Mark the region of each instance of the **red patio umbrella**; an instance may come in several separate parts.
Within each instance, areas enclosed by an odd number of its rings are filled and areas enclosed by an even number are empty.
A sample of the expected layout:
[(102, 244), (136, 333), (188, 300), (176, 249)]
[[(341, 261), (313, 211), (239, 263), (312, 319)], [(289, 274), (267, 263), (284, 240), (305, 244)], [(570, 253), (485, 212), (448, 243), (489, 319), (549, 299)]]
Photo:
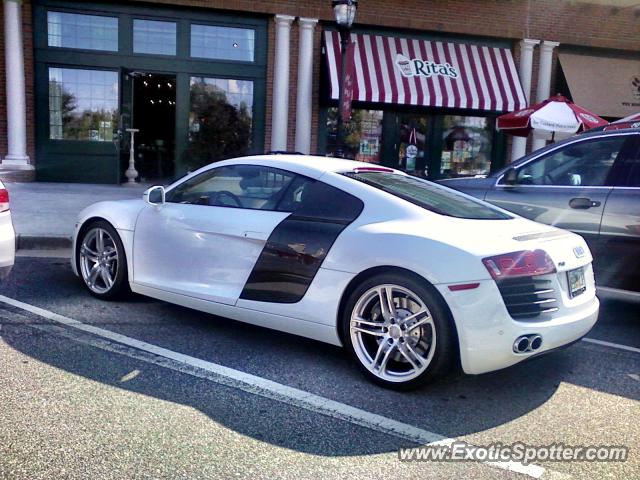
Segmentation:
[(562, 95), (557, 95), (524, 109), (509, 113), (498, 117), (496, 127), (500, 131), (513, 135), (525, 137), (532, 132), (535, 136), (553, 140), (559, 137), (567, 137), (579, 132), (608, 124), (605, 120), (577, 105)]
[(604, 131), (624, 129), (627, 128), (636, 128), (640, 127), (640, 112), (637, 113), (611, 123), (603, 128)]

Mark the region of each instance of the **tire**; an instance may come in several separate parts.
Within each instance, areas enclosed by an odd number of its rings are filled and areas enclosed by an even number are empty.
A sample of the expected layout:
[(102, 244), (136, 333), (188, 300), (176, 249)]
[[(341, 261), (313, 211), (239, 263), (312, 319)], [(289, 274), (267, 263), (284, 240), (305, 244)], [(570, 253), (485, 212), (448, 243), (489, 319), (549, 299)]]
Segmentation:
[(118, 234), (111, 224), (103, 220), (98, 220), (85, 227), (78, 239), (76, 250), (76, 260), (80, 276), (85, 286), (93, 296), (106, 300), (114, 299), (129, 291), (126, 254), (121, 240)]
[[(357, 286), (347, 299), (341, 321), (342, 336), (345, 345), (365, 375), (378, 385), (397, 390), (409, 390), (431, 382), (449, 372), (456, 363), (458, 348), (457, 335), (449, 311), (435, 289), (426, 282), (408, 275), (390, 273), (376, 275), (367, 279)], [(389, 292), (393, 301), (393, 309), (385, 306), (388, 302), (382, 303), (381, 298), (388, 298)]]

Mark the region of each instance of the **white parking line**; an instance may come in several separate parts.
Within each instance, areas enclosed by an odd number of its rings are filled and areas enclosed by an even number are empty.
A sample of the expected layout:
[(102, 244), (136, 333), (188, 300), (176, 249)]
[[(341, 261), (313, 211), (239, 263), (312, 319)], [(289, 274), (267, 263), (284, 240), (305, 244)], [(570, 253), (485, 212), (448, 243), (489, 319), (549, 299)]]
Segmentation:
[[(68, 317), (4, 296), (0, 295), (1, 302), (66, 326), (100, 337), (96, 339), (87, 338), (81, 334), (74, 334), (71, 330), (62, 331), (64, 335), (77, 341), (153, 364), (203, 378), (250, 393), (351, 423), (363, 427), (400, 438), (411, 443), (435, 445), (450, 445), (461, 440), (435, 433), (342, 403), (321, 396), (221, 365), (176, 352), (104, 329), (83, 323)], [(533, 478), (568, 477), (540, 466), (510, 461), (487, 462), (482, 462), (492, 467), (526, 475)], [(43, 328), (43, 325), (32, 325), (37, 328)]]
[(621, 344), (614, 343), (606, 341), (590, 338), (583, 338), (582, 341), (589, 343), (595, 344), (608, 347), (631, 352), (640, 353), (640, 348), (633, 347)]

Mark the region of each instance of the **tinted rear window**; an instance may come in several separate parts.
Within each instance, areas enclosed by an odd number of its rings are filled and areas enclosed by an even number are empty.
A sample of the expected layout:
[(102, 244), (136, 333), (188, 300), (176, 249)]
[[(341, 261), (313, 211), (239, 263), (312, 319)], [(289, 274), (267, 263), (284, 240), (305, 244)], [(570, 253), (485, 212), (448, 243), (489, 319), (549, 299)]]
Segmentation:
[(372, 186), (435, 213), (458, 218), (496, 220), (509, 219), (513, 217), (478, 200), (464, 196), (452, 190), (415, 177), (388, 172), (350, 172), (343, 175)]

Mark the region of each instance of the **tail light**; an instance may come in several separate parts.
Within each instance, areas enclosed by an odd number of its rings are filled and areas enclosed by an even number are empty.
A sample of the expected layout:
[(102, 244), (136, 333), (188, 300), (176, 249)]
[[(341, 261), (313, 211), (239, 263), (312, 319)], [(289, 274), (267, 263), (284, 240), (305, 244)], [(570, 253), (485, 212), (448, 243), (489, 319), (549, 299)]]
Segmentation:
[(506, 278), (512, 278), (541, 275), (555, 273), (556, 269), (554, 263), (546, 252), (542, 250), (535, 250), (533, 251), (520, 251), (484, 258), (482, 261), (494, 280)]
[(9, 195), (8, 190), (7, 190), (3, 188), (1, 189), (0, 190), (0, 212), (8, 211), (9, 209)]

